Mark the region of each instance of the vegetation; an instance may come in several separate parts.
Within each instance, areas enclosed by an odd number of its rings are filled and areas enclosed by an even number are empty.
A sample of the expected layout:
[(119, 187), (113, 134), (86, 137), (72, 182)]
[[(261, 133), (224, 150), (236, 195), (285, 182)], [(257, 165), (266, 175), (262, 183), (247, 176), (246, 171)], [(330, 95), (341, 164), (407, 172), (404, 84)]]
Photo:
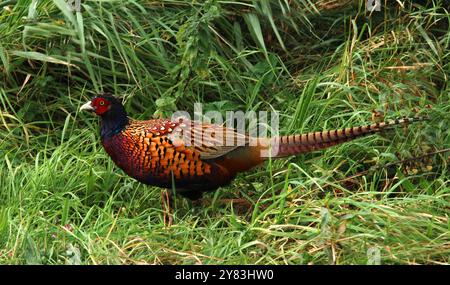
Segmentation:
[[(9, 264), (365, 264), (446, 264), (450, 263), (449, 177), (449, 131), (450, 17), (444, 1), (383, 1), (381, 12), (365, 12), (365, 1), (332, 0), (252, 1), (184, 1), (168, 0), (82, 1), (81, 12), (72, 11), (65, 1), (0, 0), (0, 263)], [(236, 179), (230, 186), (205, 196), (202, 205), (195, 205), (184, 199), (175, 200), (172, 226), (165, 223), (160, 189), (143, 185), (128, 177), (111, 162), (99, 143), (98, 119), (77, 111), (80, 105), (100, 91), (110, 91), (125, 99), (129, 115), (138, 119), (169, 115), (175, 110), (193, 111), (193, 102), (204, 102), (204, 110), (279, 110), (282, 134), (366, 124), (379, 117), (391, 118), (428, 114), (431, 120), (379, 135), (367, 137), (322, 151), (272, 162)], [(247, 200), (250, 204), (234, 203), (231, 199)]]

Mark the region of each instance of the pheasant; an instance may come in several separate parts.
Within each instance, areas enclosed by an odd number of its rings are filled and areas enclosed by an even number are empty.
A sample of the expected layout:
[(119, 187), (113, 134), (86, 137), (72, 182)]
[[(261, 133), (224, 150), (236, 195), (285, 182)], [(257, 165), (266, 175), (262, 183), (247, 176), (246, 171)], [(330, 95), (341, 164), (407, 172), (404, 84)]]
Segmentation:
[[(128, 117), (124, 107), (118, 99), (109, 93), (105, 93), (94, 97), (79, 109), (93, 112), (101, 118), (100, 136), (102, 145), (116, 165), (128, 175), (145, 184), (171, 189), (175, 188), (177, 194), (192, 200), (199, 199), (204, 192), (215, 190), (230, 183), (238, 173), (246, 171), (262, 163), (270, 157), (274, 159), (323, 149), (361, 137), (382, 131), (397, 125), (405, 124), (424, 119), (424, 117), (405, 118), (363, 126), (286, 136), (276, 137), (271, 139), (251, 137), (220, 125), (206, 124), (185, 120), (158, 119), (141, 121)], [(233, 139), (233, 143), (224, 145), (218, 143), (220, 136)]]

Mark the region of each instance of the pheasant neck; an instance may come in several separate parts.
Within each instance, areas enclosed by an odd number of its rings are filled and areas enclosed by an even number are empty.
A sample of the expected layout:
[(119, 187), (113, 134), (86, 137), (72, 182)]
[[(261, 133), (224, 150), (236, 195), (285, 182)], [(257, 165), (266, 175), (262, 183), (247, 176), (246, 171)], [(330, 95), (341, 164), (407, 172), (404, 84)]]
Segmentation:
[(114, 110), (110, 110), (106, 115), (102, 116), (101, 123), (100, 133), (102, 138), (110, 137), (118, 133), (125, 128), (129, 121), (128, 117), (122, 105)]

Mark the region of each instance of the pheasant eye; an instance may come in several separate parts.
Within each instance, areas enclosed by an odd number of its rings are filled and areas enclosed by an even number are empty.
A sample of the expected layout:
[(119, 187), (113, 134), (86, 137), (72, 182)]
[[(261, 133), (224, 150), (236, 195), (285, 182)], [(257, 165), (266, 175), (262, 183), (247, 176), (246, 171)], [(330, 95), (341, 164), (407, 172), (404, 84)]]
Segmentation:
[(99, 103), (102, 107), (105, 103), (104, 101), (100, 101)]

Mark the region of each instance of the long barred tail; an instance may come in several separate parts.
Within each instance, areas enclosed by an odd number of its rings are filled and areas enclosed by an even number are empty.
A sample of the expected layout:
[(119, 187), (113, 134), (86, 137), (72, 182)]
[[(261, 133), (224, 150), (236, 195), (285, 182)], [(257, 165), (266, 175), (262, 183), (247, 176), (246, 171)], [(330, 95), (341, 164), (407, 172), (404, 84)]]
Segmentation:
[(384, 122), (375, 123), (370, 125), (354, 127), (342, 129), (330, 130), (319, 132), (313, 132), (302, 134), (277, 137), (272, 143), (272, 157), (277, 158), (309, 152), (326, 148), (342, 143), (364, 136), (372, 134), (389, 129), (398, 125), (406, 125), (414, 122), (426, 120), (429, 118), (427, 117), (411, 117), (392, 120)]

